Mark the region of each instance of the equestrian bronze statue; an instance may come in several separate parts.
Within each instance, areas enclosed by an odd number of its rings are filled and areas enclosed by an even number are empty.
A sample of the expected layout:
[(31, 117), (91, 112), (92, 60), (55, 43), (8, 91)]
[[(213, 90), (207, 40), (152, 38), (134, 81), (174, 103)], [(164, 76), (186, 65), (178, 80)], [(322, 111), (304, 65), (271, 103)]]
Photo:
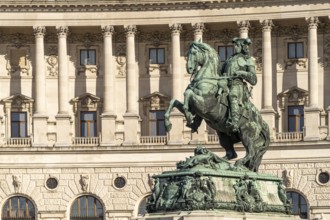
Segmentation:
[(216, 131), (219, 138), (220, 145), (225, 149), (226, 153), (224, 159), (229, 160), (238, 157), (233, 145), (241, 141), (247, 151), (245, 157), (236, 161), (235, 165), (248, 168), (249, 170), (257, 172), (262, 158), (268, 147), (270, 141), (268, 125), (262, 119), (260, 113), (250, 100), (250, 91), (247, 84), (254, 86), (257, 82), (254, 62), (249, 55), (248, 47), (251, 43), (251, 39), (246, 39), (234, 38), (233, 41), (235, 49), (235, 53), (221, 66), (218, 54), (212, 47), (205, 43), (195, 41), (190, 46), (187, 55), (186, 71), (192, 75), (190, 83), (184, 93), (184, 102), (172, 99), (168, 108), (165, 114), (165, 125), (168, 132), (171, 128), (171, 124), (169, 120), (171, 111), (175, 107), (184, 114), (187, 121), (187, 126), (191, 128), (192, 132), (196, 132), (203, 119), (212, 128)]

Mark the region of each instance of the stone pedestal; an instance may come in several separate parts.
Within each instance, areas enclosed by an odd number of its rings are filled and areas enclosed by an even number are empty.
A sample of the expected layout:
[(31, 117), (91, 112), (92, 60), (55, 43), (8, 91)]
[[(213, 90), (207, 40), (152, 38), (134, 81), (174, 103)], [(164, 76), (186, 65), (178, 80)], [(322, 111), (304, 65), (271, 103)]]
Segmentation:
[(33, 118), (33, 141), (32, 146), (35, 147), (45, 147), (48, 145), (48, 141), (47, 134), (48, 128), (47, 126), (48, 116), (44, 115), (34, 115)]
[(277, 114), (274, 109), (270, 108), (271, 109), (261, 109), (261, 114), (264, 121), (268, 124), (270, 133), (270, 139), (273, 140), (275, 139), (276, 127), (276, 114)]
[(139, 144), (140, 131), (139, 122), (139, 116), (136, 114), (131, 113), (127, 113), (123, 116), (124, 120), (124, 140), (123, 145), (135, 145)]
[(289, 215), (281, 214), (258, 213), (244, 213), (224, 211), (215, 211), (209, 210), (211, 211), (203, 211), (181, 212), (171, 212), (167, 213), (149, 214), (143, 217), (138, 218), (136, 219), (151, 220), (206, 220), (293, 220), (298, 218)]
[(182, 144), (183, 142), (183, 126), (184, 115), (178, 112), (172, 112), (170, 116), (170, 120), (172, 124), (172, 128), (169, 133), (168, 138), (168, 143), (169, 145), (173, 145)]
[(320, 139), (320, 134), (319, 130), (320, 122), (320, 109), (315, 107), (305, 107), (304, 110), (304, 141), (316, 141)]
[(102, 114), (101, 117), (101, 135), (102, 139), (101, 142), (101, 146), (112, 146), (116, 145), (116, 139), (115, 135), (116, 129), (116, 115)]
[(60, 114), (55, 117), (56, 119), (56, 124), (57, 136), (55, 146), (60, 147), (66, 147), (71, 145), (72, 143), (72, 139), (71, 124), (70, 119), (71, 119), (70, 115), (62, 114)]

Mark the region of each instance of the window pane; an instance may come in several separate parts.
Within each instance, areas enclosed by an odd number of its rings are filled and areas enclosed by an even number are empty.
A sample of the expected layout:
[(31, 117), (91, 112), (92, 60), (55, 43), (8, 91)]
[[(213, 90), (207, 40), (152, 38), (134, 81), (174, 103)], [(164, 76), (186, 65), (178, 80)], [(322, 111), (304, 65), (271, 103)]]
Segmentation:
[(160, 64), (164, 64), (165, 62), (165, 49), (163, 48), (159, 48), (158, 51), (158, 63)]
[(72, 206), (71, 209), (71, 216), (78, 216), (78, 203), (79, 202), (75, 201)]
[[(76, 217), (75, 219), (79, 219), (77, 217), (81, 217), (81, 219), (91, 219), (96, 220), (96, 218), (85, 218), (88, 217), (96, 217), (94, 216), (100, 217), (97, 219), (103, 219), (103, 208), (101, 204), (95, 197), (91, 196), (82, 196), (75, 201), (73, 206), (71, 208), (70, 217)], [(79, 199), (80, 203), (76, 203)], [(80, 210), (80, 214), (78, 211), (76, 210)], [(96, 204), (96, 208), (95, 206)], [(88, 215), (87, 213), (88, 211)]]
[(150, 119), (152, 120), (156, 120), (157, 118), (157, 112), (150, 112)]
[(160, 119), (164, 119), (165, 111), (156, 111), (156, 116), (158, 120)]
[(25, 123), (21, 123), (20, 126), (20, 137), (27, 137), (26, 123), (25, 125)]
[(96, 63), (96, 51), (94, 50), (89, 50), (89, 64), (91, 65), (95, 65)]
[(166, 134), (165, 127), (165, 122), (164, 121), (160, 121), (158, 125), (158, 135), (163, 136), (167, 135)]
[(86, 197), (84, 196), (85, 197), (81, 197), (80, 200), (80, 216), (85, 216), (87, 215), (86, 202)]
[(86, 65), (87, 63), (87, 50), (80, 50), (80, 65)]
[(88, 216), (91, 217), (95, 216), (94, 207), (94, 198), (92, 197), (88, 197)]
[[(2, 216), (0, 217), (11, 217), (17, 219), (21, 219), (25, 217), (32, 217), (28, 219), (34, 219), (35, 215), (34, 214), (34, 207), (31, 201), (24, 197), (18, 196), (14, 196), (16, 197), (9, 198), (4, 205), (2, 211)], [(30, 210), (29, 211), (25, 209), (27, 208)], [(20, 217), (21, 218), (16, 218), (16, 217)]]
[(153, 136), (157, 136), (157, 122), (155, 121), (151, 121), (150, 124), (150, 135)]
[(234, 51), (234, 50), (233, 46), (227, 46), (227, 54), (226, 59), (227, 59), (233, 55)]
[(304, 54), (303, 43), (299, 42), (300, 43), (296, 43), (296, 50), (297, 52), (296, 57), (299, 58), (303, 58), (304, 56)]
[(219, 49), (219, 53), (220, 59), (221, 61), (225, 61), (226, 59), (226, 48), (222, 46), (220, 46)]
[(96, 137), (97, 136), (96, 133), (96, 129), (97, 131), (96, 127), (96, 123), (93, 122), (89, 124), (90, 126), (90, 134), (87, 136), (92, 137)]
[(81, 122), (81, 137), (88, 137), (88, 131), (87, 122)]
[(156, 55), (157, 52), (155, 48), (150, 48), (149, 51), (149, 56), (150, 64), (156, 64), (157, 60), (156, 61), (157, 57), (157, 53)]
[(19, 121), (20, 118), (20, 114), (16, 112), (12, 112), (11, 115), (11, 120), (14, 121)]
[(87, 121), (95, 121), (96, 119), (96, 113), (94, 112), (83, 112), (81, 113), (82, 119), (82, 120)]
[(288, 43), (288, 58), (296, 58), (296, 53), (295, 50), (296, 52), (295, 43)]
[(296, 118), (294, 117), (290, 117), (289, 120), (289, 130), (288, 128), (289, 132), (293, 132), (297, 131), (296, 126)]
[(12, 138), (16, 137), (20, 137), (19, 132), (19, 124), (17, 123), (13, 123), (12, 121), (11, 126), (11, 137), (14, 137)]

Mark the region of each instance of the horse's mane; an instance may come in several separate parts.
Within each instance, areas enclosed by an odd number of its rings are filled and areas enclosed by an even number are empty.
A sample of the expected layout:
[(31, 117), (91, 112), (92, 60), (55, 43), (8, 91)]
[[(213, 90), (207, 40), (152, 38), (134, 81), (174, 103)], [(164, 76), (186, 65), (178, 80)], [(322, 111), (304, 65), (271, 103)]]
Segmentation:
[(214, 71), (215, 69), (218, 73), (219, 75), (221, 68), (221, 63), (219, 63), (219, 56), (215, 49), (209, 45), (208, 44), (197, 41), (195, 41), (191, 43), (190, 48), (188, 52), (189, 53), (192, 48), (199, 50), (205, 54), (203, 55), (207, 55), (209, 60), (214, 66)]

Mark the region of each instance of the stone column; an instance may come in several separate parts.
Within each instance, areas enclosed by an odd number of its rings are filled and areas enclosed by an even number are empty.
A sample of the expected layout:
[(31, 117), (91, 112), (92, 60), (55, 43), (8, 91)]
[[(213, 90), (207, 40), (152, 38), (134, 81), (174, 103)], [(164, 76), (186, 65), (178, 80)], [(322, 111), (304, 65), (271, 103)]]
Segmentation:
[(41, 26), (34, 26), (33, 29), (35, 37), (35, 86), (35, 111), (32, 118), (33, 122), (33, 132), (32, 130), (33, 141), (32, 146), (37, 147), (41, 147), (41, 146), (45, 147), (48, 145), (47, 132), (47, 125), (48, 117), (46, 113), (46, 71), (45, 67), (44, 46), (44, 37), (46, 32), (46, 28)]
[(247, 20), (243, 21), (237, 21), (238, 26), (239, 28), (239, 32), (240, 38), (248, 38), (248, 33), (250, 26), (250, 22)]
[(104, 49), (103, 54), (104, 60), (103, 65), (104, 63), (103, 87), (103, 112), (101, 116), (101, 138), (102, 136), (101, 145), (104, 146), (115, 145), (115, 129), (116, 125), (115, 102), (116, 97), (115, 92), (115, 71), (113, 59), (112, 38), (114, 31), (114, 27), (109, 25), (101, 27), (103, 34), (104, 42), (104, 46), (103, 44)]
[(63, 26), (56, 27), (58, 35), (58, 55), (59, 59), (58, 66), (58, 113), (56, 116), (56, 121), (57, 135), (56, 146), (67, 146), (71, 145), (71, 139), (70, 130), (71, 132), (70, 120), (71, 118), (68, 111), (69, 107), (69, 86), (68, 67), (67, 58), (68, 60), (67, 49), (67, 43), (68, 27)]
[[(196, 132), (191, 134), (191, 139), (189, 143), (194, 145), (199, 144), (205, 144), (207, 141), (207, 134), (208, 136), (206, 122), (205, 123), (204, 119), (199, 127), (198, 132), (197, 134)], [(205, 31), (205, 27), (203, 23), (194, 23), (192, 25), (194, 36), (194, 41), (199, 41), (199, 40), (203, 41), (203, 32)]]
[(319, 132), (320, 120), (320, 110), (318, 100), (318, 85), (319, 87), (318, 80), (319, 80), (318, 75), (318, 59), (317, 36), (317, 28), (319, 21), (317, 17), (310, 17), (306, 19), (308, 26), (308, 65), (309, 95), (310, 93), (309, 100), (309, 106), (304, 108), (305, 112), (304, 111), (305, 125), (305, 133), (304, 140), (308, 141), (309, 140), (319, 140), (320, 136)]
[(124, 135), (125, 133), (124, 141), (124, 145), (135, 145), (139, 143), (139, 136), (140, 130), (139, 126), (138, 103), (138, 75), (136, 66), (135, 51), (135, 37), (137, 29), (135, 25), (124, 26), (126, 34), (126, 74), (127, 72), (126, 79), (126, 112), (124, 115)]
[(201, 40), (202, 42), (203, 38), (203, 33), (205, 29), (204, 24), (202, 23), (193, 23), (192, 25), (194, 36), (194, 41), (198, 41)]
[[(172, 41), (171, 48), (172, 55), (171, 53), (172, 79), (172, 99), (183, 100), (183, 93), (182, 89), (184, 72), (181, 68), (180, 40), (180, 34), (182, 30), (181, 24), (172, 24), (169, 25), (171, 32), (171, 37)], [(182, 144), (183, 142), (184, 116), (175, 108), (170, 115), (170, 119), (172, 124), (172, 128), (169, 134), (169, 139), (168, 144)]]
[(272, 55), (271, 30), (273, 25), (272, 20), (262, 20), (260, 22), (262, 26), (262, 92), (263, 90), (262, 97), (262, 106), (261, 113), (263, 118), (269, 126), (271, 139), (274, 139), (276, 130), (275, 125), (275, 120), (276, 113), (273, 107), (273, 99), (272, 101), (273, 90), (272, 86), (273, 82), (273, 74)]

